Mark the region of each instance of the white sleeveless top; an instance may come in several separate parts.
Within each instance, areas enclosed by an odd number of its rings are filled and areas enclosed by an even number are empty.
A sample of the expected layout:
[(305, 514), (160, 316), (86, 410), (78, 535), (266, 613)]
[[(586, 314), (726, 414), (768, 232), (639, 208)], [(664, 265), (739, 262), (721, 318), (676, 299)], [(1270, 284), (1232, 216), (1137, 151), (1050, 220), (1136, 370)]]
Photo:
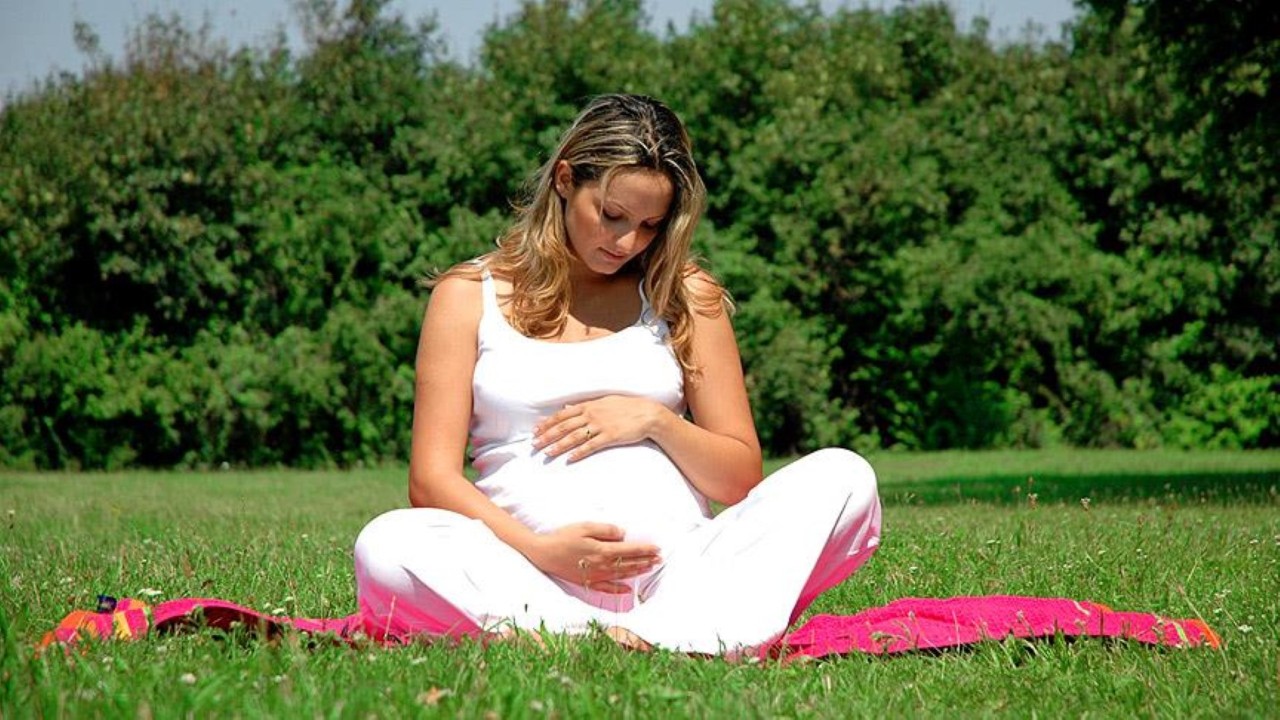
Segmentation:
[(532, 428), (540, 420), (569, 404), (609, 395), (641, 396), (656, 400), (679, 415), (685, 412), (682, 371), (667, 342), (668, 324), (656, 316), (640, 288), (641, 311), (636, 323), (611, 335), (585, 341), (560, 343), (526, 337), (510, 325), (500, 310), (494, 281), (486, 269), (483, 274), (483, 311), (478, 330), (478, 354), (473, 376), (473, 406), (470, 432), (473, 464), (480, 476), (476, 485), (492, 500), (535, 531), (544, 532), (579, 521), (609, 522), (624, 528), (629, 538), (663, 545), (700, 524), (710, 515), (706, 498), (693, 488), (663, 451), (651, 441), (606, 449), (570, 464), (565, 457), (551, 458), (532, 448)]

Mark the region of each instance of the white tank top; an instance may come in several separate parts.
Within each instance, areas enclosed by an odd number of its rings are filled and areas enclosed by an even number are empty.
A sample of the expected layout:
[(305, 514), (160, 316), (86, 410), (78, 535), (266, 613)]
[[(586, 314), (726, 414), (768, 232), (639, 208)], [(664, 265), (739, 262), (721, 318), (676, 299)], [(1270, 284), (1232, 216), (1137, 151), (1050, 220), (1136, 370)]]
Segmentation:
[(470, 432), (473, 464), (481, 476), (476, 485), (491, 499), (537, 532), (581, 521), (611, 522), (624, 528), (629, 538), (662, 544), (671, 534), (683, 534), (710, 516), (706, 498), (697, 492), (658, 446), (650, 441), (602, 450), (578, 462), (568, 463), (564, 456), (553, 459), (532, 448), (532, 426), (565, 405), (608, 395), (627, 395), (651, 398), (678, 414), (685, 412), (682, 371), (667, 341), (668, 325), (656, 316), (640, 288), (641, 312), (634, 324), (608, 336), (568, 344), (528, 338), (510, 325), (500, 310), (493, 277), (483, 271), (483, 311), (478, 330), (478, 354), (473, 376), (473, 406)]

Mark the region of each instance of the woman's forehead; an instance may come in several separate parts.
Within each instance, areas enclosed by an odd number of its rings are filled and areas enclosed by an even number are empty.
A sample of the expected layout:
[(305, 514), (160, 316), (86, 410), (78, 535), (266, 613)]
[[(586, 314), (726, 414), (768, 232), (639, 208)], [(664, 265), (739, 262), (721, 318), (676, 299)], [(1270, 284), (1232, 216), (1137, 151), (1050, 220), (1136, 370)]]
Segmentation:
[(674, 195), (674, 185), (666, 174), (660, 171), (644, 168), (627, 168), (617, 170), (606, 175), (602, 180), (599, 189), (601, 199), (620, 205), (629, 211), (645, 217), (656, 217), (666, 214)]

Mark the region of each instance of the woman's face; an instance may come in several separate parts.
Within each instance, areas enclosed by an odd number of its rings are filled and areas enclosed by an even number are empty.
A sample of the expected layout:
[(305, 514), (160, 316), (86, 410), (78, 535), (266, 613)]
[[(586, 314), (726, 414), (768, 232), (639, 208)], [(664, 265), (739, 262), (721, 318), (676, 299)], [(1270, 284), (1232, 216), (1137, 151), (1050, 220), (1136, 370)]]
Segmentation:
[(565, 201), (565, 221), (570, 251), (590, 272), (603, 275), (612, 275), (645, 250), (656, 238), (671, 206), (674, 194), (673, 184), (665, 174), (651, 169), (639, 169), (616, 172), (610, 180), (606, 193), (599, 182), (589, 182), (576, 185), (572, 183), (572, 172), (567, 162), (561, 161), (556, 170), (556, 190)]

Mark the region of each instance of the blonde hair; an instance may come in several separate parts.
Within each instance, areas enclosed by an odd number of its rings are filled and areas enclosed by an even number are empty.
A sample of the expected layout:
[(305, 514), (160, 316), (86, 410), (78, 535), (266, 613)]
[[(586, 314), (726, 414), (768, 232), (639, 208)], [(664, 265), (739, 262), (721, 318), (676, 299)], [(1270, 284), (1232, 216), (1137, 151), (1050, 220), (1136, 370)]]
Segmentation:
[[(511, 279), (512, 287), (510, 322), (521, 332), (532, 337), (551, 337), (562, 331), (566, 323), (571, 291), (569, 272), (571, 257), (565, 230), (564, 201), (555, 189), (556, 166), (563, 160), (570, 166), (574, 185), (597, 182), (605, 189), (615, 173), (642, 169), (663, 172), (673, 185), (673, 200), (653, 243), (619, 272), (640, 272), (643, 276), (643, 288), (655, 313), (669, 324), (669, 343), (687, 377), (699, 375), (692, 354), (692, 311), (711, 316), (731, 308), (726, 292), (692, 261), (690, 248), (694, 231), (705, 206), (705, 189), (693, 159), (689, 136), (676, 114), (656, 99), (638, 95), (610, 94), (593, 98), (563, 135), (553, 155), (527, 183), (523, 201), (516, 205), (516, 222), (497, 240), (498, 248), (480, 259), (492, 273)], [(475, 265), (460, 265), (446, 272), (437, 280), (454, 275), (475, 275)], [(686, 280), (695, 274), (704, 279), (691, 302)]]

